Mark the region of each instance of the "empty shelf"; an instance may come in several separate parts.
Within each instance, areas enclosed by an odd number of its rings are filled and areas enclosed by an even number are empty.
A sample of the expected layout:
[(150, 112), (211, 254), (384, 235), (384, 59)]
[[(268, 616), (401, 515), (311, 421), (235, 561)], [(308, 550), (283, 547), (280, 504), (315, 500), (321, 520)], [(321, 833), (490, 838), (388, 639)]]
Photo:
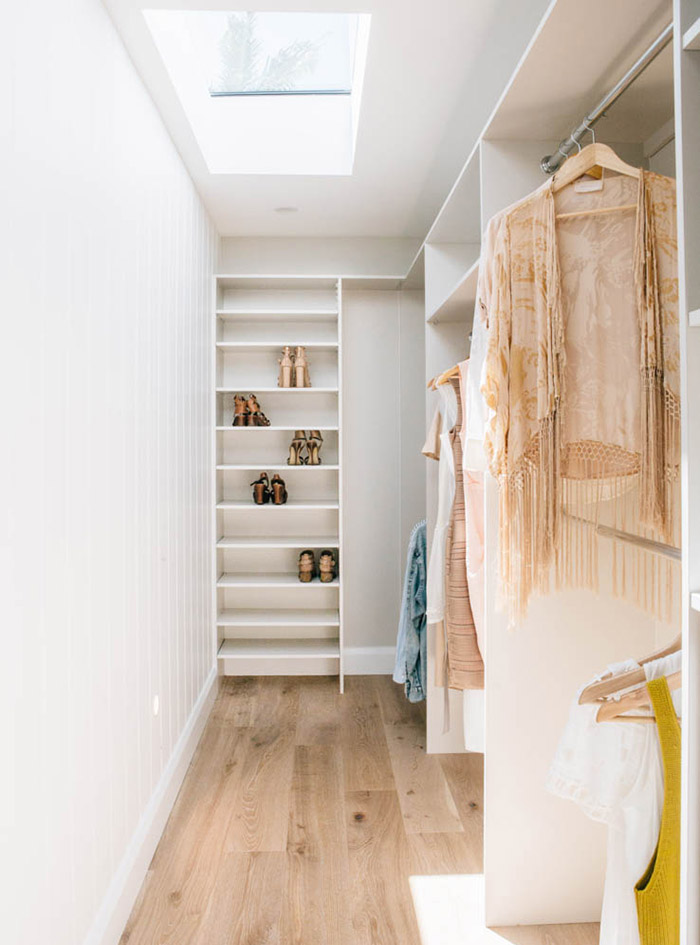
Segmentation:
[(312, 536), (301, 537), (291, 536), (222, 537), (217, 542), (217, 548), (222, 549), (285, 548), (308, 548), (312, 549), (333, 548), (339, 548), (339, 537), (337, 535), (328, 537)]
[(237, 307), (239, 308), (221, 309), (217, 310), (217, 318), (234, 320), (238, 319), (275, 318), (291, 320), (295, 319), (304, 320), (308, 318), (322, 320), (335, 320), (339, 314), (337, 308), (319, 309), (308, 308), (304, 309), (257, 309), (249, 307)]
[(312, 582), (304, 583), (299, 580), (297, 573), (270, 573), (242, 572), (233, 574), (226, 573), (221, 574), (217, 582), (217, 588), (252, 588), (257, 589), (265, 587), (290, 589), (295, 588), (304, 589), (339, 588), (339, 581), (337, 577), (331, 582), (322, 584), (317, 576)]
[(271, 639), (257, 640), (253, 639), (233, 640), (229, 639), (223, 641), (218, 654), (220, 659), (250, 658), (277, 659), (281, 657), (289, 659), (314, 657), (319, 658), (339, 658), (340, 654), (339, 644), (337, 640), (293, 639)]
[(238, 610), (222, 610), (217, 616), (217, 625), (223, 627), (299, 627), (340, 626), (339, 610), (327, 609), (310, 610), (294, 609), (260, 609)]
[(690, 50), (700, 50), (700, 17), (698, 17), (690, 27), (685, 32), (682, 39), (683, 49), (687, 51)]

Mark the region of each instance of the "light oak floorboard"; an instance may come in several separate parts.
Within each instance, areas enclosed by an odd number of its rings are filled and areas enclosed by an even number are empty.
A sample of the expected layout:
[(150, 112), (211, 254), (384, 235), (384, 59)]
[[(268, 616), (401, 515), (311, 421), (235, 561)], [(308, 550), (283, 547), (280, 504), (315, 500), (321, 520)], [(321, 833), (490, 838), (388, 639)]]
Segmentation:
[(447, 755), (436, 755), (447, 782), (459, 814), (470, 850), (478, 852), (473, 872), (482, 872), (483, 857), (483, 754), (449, 754)]
[(346, 797), (349, 854), (352, 885), (349, 891), (351, 906), (352, 928), (356, 945), (421, 945), (408, 879), (410, 872), (410, 853), (397, 797), (395, 791), (373, 792), (349, 792)]
[[(437, 942), (420, 942), (409, 885), (409, 876), (475, 873), (480, 869), (482, 840), (482, 769), (479, 755), (425, 756), (423, 747), (424, 707), (407, 704), (402, 689), (386, 677), (349, 677), (346, 696), (338, 696), (336, 679), (274, 677), (225, 679), (120, 943), (125, 945), (442, 945)], [(597, 945), (597, 925), (499, 928), (505, 945)]]
[(256, 852), (227, 854), (221, 861), (206, 913), (203, 917), (191, 945), (288, 945), (280, 936), (280, 919), (285, 892), (287, 865), (286, 853)]
[(587, 923), (589, 924), (577, 924), (526, 926), (493, 929), (504, 938), (504, 943), (514, 945), (598, 945), (599, 939), (599, 924)]
[(346, 791), (374, 791), (393, 790), (395, 786), (390, 758), (373, 677), (346, 677), (346, 692), (341, 701), (341, 744), (345, 778)]
[(236, 735), (239, 730), (214, 722), (209, 724), (204, 745), (195, 769), (190, 771), (149, 873), (144, 891), (121, 941), (133, 945), (188, 945), (193, 942), (215, 886), (223, 853), (223, 843), (232, 808), (236, 803), (242, 787), (240, 776), (243, 769), (244, 742)]
[(437, 756), (425, 754), (425, 733), (414, 722), (389, 726), (386, 732), (390, 756), (406, 833), (426, 833), (463, 832), (464, 828), (446, 778)]
[(309, 677), (299, 691), (298, 718), (295, 741), (297, 745), (325, 745), (338, 746), (340, 741), (341, 715), (341, 702), (343, 698), (339, 692), (337, 679), (333, 677)]
[(347, 895), (350, 884), (341, 756), (338, 747), (321, 745), (296, 747), (289, 818), (287, 890), (282, 917), (282, 940), (285, 945), (315, 945), (320, 942), (334, 945), (345, 942), (349, 932), (349, 918)]

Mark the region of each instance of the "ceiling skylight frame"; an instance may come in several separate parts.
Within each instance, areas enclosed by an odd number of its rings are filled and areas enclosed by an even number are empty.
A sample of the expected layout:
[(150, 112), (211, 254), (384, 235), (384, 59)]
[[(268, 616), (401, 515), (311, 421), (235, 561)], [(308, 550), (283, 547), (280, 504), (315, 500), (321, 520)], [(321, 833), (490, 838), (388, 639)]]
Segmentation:
[[(292, 13), (285, 14), (221, 10), (210, 11), (157, 8), (141, 11), (207, 168), (211, 174), (260, 175), (348, 176), (352, 174), (369, 43), (372, 15), (355, 12), (330, 14)], [(264, 40), (257, 60), (246, 74), (242, 65), (234, 33), (234, 55), (227, 62), (218, 55), (219, 41), (236, 27), (230, 17), (269, 17), (274, 23), (260, 30)], [(331, 22), (331, 39), (320, 54), (321, 68), (302, 69), (296, 76), (282, 54), (296, 44), (313, 46), (331, 16), (346, 19), (339, 26)], [(285, 16), (288, 33), (276, 29), (274, 18)], [(304, 17), (320, 18), (305, 32)], [(255, 84), (269, 83), (269, 87), (255, 88)], [(230, 19), (222, 28), (222, 16)], [(298, 80), (298, 88), (287, 87)], [(277, 81), (286, 87), (274, 88)], [(219, 16), (218, 20), (201, 18)]]

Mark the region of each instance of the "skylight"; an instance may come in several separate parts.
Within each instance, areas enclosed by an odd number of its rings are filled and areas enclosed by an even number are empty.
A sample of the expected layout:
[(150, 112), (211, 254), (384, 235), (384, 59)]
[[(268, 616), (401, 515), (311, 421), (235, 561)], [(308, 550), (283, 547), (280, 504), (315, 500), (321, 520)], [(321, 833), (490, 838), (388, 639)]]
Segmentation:
[(351, 94), (358, 16), (348, 14), (235, 12), (226, 14), (206, 13), (211, 20), (212, 37), (216, 35), (215, 65), (210, 69), (209, 90), (212, 95), (296, 94)]
[(211, 173), (336, 175), (352, 173), (371, 17), (363, 13), (283, 13), (238, 11), (144, 10), (144, 16), (208, 168)]

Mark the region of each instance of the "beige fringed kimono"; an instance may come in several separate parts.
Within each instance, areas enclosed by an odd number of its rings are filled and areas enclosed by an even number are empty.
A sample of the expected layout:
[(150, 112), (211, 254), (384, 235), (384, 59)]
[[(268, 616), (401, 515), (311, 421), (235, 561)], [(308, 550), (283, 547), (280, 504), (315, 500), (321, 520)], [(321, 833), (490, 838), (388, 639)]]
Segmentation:
[[(674, 542), (676, 523), (675, 495), (679, 460), (679, 358), (675, 186), (672, 180), (645, 171), (639, 179), (605, 175), (603, 190), (588, 192), (573, 184), (554, 195), (551, 181), (491, 222), (482, 266), (478, 312), (487, 322), (488, 343), (482, 388), (490, 413), (485, 445), (490, 471), (498, 479), (500, 496), (500, 570), (512, 623), (524, 616), (530, 596), (556, 586), (597, 586), (597, 535), (579, 520), (601, 521), (667, 542)], [(618, 593), (634, 589), (643, 604), (660, 611), (663, 582), (668, 586), (667, 563), (625, 564), (624, 556), (614, 577)], [(556, 219), (560, 213), (632, 204), (632, 209)]]

